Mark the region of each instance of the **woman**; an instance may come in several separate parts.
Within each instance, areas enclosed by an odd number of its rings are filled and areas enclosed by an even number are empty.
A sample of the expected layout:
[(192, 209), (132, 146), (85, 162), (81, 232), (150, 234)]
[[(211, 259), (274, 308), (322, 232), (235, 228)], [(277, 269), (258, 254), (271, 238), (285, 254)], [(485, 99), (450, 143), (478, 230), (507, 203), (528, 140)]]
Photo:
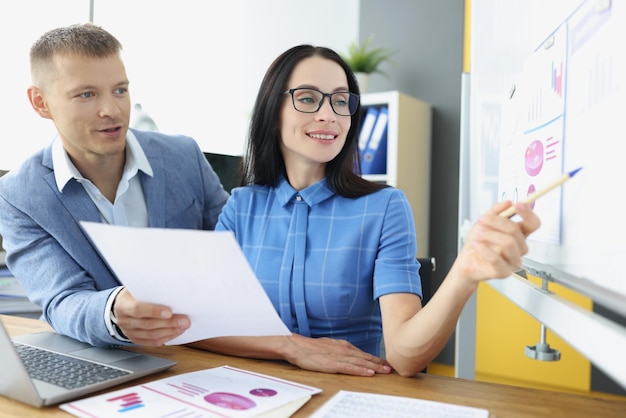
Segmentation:
[[(441, 286), (423, 310), (421, 304), (421, 287), (416, 258), (416, 235), (410, 206), (402, 190), (366, 181), (358, 175), (358, 140), (359, 91), (354, 75), (338, 54), (327, 48), (302, 45), (287, 50), (272, 63), (261, 84), (252, 118), (243, 178), (244, 187), (234, 189), (220, 216), (216, 229), (233, 231), (252, 267), (292, 335), (269, 337), (229, 337), (210, 339), (194, 344), (204, 349), (238, 356), (285, 360), (304, 369), (366, 376), (395, 370), (403, 376), (411, 376), (422, 370), (441, 350), (449, 338), (464, 305), (482, 279), (507, 276), (521, 264), (521, 257), (527, 250), (525, 238), (539, 226), (539, 220), (526, 205), (515, 207), (523, 220), (518, 223), (497, 215), (511, 202), (497, 204), (477, 222), (467, 239), (467, 243)], [(384, 336), (386, 360), (378, 357)]]

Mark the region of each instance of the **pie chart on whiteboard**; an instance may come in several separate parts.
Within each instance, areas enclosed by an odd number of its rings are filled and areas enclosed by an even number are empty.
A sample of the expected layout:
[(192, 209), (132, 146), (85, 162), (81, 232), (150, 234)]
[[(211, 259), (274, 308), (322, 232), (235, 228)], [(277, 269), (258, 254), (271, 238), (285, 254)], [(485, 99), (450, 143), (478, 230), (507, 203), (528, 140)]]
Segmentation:
[(533, 177), (539, 174), (543, 166), (544, 158), (544, 149), (543, 145), (540, 140), (536, 140), (531, 142), (527, 148), (525, 154), (525, 169), (528, 174)]

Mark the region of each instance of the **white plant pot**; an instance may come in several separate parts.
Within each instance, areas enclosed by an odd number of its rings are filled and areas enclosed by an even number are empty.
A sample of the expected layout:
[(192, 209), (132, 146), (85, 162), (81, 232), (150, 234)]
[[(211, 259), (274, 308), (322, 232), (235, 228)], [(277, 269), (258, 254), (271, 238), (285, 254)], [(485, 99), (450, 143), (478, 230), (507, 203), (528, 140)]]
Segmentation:
[(368, 86), (370, 74), (368, 73), (360, 72), (356, 72), (358, 73), (355, 73), (361, 94), (367, 93), (368, 91)]

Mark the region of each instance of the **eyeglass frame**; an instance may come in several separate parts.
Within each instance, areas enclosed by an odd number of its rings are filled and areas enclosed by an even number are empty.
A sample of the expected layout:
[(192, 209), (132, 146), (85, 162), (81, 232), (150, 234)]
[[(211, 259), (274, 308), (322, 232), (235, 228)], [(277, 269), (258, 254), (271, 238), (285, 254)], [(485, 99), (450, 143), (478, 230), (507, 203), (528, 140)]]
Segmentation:
[[(324, 103), (326, 97), (328, 97), (331, 108), (336, 115), (341, 116), (353, 116), (358, 110), (359, 105), (360, 101), (360, 95), (349, 91), (341, 91), (329, 93), (325, 93), (319, 90), (314, 88), (302, 87), (295, 88), (289, 89), (282, 94), (284, 95), (289, 94), (291, 95), (292, 103), (293, 108), (298, 112), (310, 114), (317, 113), (321, 108)], [(298, 90), (309, 90), (317, 92), (321, 94), (322, 96), (317, 109), (313, 111), (304, 111), (297, 108), (295, 102), (294, 92)], [(347, 94), (356, 97), (357, 103), (354, 111), (348, 114), (341, 114), (336, 111), (332, 102), (332, 95), (337, 94)]]

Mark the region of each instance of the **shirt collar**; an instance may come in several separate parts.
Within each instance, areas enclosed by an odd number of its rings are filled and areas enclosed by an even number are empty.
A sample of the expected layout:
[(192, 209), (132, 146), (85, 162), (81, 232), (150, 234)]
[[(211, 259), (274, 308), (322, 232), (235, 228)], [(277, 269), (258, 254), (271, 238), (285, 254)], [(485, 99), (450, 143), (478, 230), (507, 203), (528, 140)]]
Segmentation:
[[(85, 179), (72, 162), (62, 144), (62, 142), (57, 136), (52, 146), (52, 159), (57, 187), (60, 193), (70, 180), (74, 179)], [(153, 171), (146, 156), (133, 132), (128, 129), (126, 137), (126, 161), (124, 171), (129, 171), (133, 172), (142, 171), (149, 176), (153, 177)]]
[(293, 188), (284, 176), (282, 176), (276, 188), (279, 200), (283, 206), (285, 206), (293, 201), (296, 195), (300, 195), (305, 202), (310, 206), (316, 205), (336, 194), (328, 185), (326, 179), (324, 178), (316, 183), (302, 190), (298, 191)]

